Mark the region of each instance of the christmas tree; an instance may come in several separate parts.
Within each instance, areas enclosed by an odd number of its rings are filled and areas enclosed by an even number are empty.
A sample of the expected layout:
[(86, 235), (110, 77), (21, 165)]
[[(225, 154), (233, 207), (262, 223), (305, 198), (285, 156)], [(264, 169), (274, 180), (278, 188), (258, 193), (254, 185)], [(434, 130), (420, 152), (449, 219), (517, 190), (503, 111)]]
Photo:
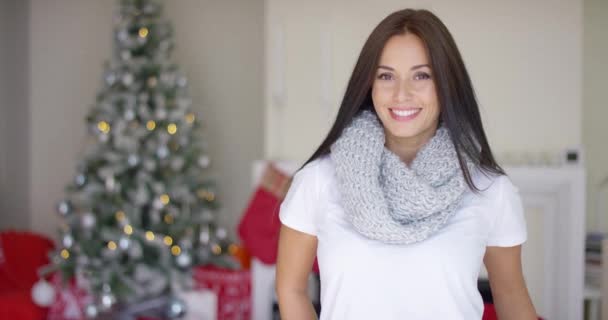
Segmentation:
[(64, 279), (78, 279), (96, 299), (86, 310), (90, 316), (111, 308), (117, 303), (132, 304), (169, 294), (179, 286), (193, 265), (209, 263), (226, 266), (235, 262), (226, 255), (226, 231), (215, 224), (215, 214), (219, 208), (214, 181), (207, 176), (210, 160), (200, 134), (201, 122), (192, 111), (192, 102), (188, 95), (186, 77), (169, 58), (173, 46), (171, 25), (161, 18), (162, 4), (153, 0), (120, 0), (115, 17), (112, 58), (105, 64), (102, 86), (86, 119), (90, 139), (78, 165), (74, 181), (66, 189), (66, 199), (59, 202), (57, 209), (63, 219), (60, 234), (60, 246), (52, 257), (52, 266), (45, 271), (60, 270)]

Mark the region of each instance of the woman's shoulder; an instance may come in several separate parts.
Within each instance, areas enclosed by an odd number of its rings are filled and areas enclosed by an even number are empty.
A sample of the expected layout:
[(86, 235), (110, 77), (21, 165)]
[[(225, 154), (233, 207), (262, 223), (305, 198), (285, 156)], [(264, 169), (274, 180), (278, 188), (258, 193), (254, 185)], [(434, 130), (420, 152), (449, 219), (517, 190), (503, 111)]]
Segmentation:
[(316, 176), (322, 179), (326, 178), (333, 174), (334, 166), (328, 153), (319, 157), (311, 161), (302, 167), (297, 173), (298, 174), (306, 176)]
[(332, 161), (329, 155), (323, 155), (308, 163), (295, 173), (294, 180), (306, 180), (310, 185), (314, 185), (319, 192), (323, 193), (323, 190), (327, 190), (331, 184), (335, 182), (335, 173)]
[(480, 194), (487, 198), (498, 200), (505, 193), (509, 193), (518, 192), (518, 189), (507, 174), (499, 174), (487, 172), (480, 169), (471, 170), (471, 177), (474, 184), (480, 191)]

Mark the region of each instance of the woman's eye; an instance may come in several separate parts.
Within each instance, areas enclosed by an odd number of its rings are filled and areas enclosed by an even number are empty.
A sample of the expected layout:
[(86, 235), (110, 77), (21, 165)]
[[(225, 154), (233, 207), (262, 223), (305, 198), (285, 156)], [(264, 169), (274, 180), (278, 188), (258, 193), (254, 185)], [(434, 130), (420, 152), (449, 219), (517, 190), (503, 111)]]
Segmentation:
[(417, 80), (422, 80), (429, 79), (432, 77), (427, 73), (423, 72), (419, 72), (413, 77)]
[(383, 73), (379, 75), (378, 76), (377, 78), (381, 80), (390, 80), (392, 79), (392, 75), (388, 73)]

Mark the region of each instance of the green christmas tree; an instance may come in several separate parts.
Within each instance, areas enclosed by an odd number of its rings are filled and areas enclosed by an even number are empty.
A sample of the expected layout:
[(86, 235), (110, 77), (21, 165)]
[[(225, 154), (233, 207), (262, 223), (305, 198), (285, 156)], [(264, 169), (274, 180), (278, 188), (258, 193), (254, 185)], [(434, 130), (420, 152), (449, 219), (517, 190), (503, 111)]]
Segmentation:
[(78, 165), (74, 181), (66, 188), (67, 198), (59, 203), (58, 210), (64, 221), (61, 228), (61, 247), (54, 253), (52, 269), (61, 269), (64, 279), (79, 278), (96, 299), (89, 312), (109, 310), (118, 302), (130, 304), (167, 294), (176, 289), (192, 266), (199, 264), (234, 265), (234, 260), (225, 254), (228, 243), (225, 230), (216, 225), (215, 220), (218, 205), (215, 182), (208, 177), (209, 158), (200, 134), (200, 121), (193, 112), (187, 89), (187, 79), (169, 59), (173, 44), (171, 26), (161, 17), (162, 5), (158, 0), (120, 0), (114, 22), (114, 40), (112, 57), (105, 65), (102, 86), (86, 119), (90, 140)]

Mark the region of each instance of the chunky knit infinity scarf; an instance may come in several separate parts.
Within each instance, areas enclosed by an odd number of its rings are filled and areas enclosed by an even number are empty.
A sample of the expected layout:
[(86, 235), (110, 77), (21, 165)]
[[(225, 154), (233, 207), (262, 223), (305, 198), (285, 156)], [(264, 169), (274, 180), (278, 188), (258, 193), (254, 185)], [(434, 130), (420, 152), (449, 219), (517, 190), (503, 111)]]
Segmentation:
[(331, 147), (330, 157), (335, 166), (338, 183), (347, 218), (357, 231), (366, 237), (390, 244), (410, 244), (424, 240), (439, 230), (454, 213), (467, 187), (461, 171), (454, 146), (450, 138), (447, 128), (440, 126), (433, 137), (420, 149), (409, 167), (394, 153), (385, 147), (385, 137), (383, 127), (377, 117), (370, 111), (366, 110), (354, 118), (349, 126), (345, 128), (341, 136)]

